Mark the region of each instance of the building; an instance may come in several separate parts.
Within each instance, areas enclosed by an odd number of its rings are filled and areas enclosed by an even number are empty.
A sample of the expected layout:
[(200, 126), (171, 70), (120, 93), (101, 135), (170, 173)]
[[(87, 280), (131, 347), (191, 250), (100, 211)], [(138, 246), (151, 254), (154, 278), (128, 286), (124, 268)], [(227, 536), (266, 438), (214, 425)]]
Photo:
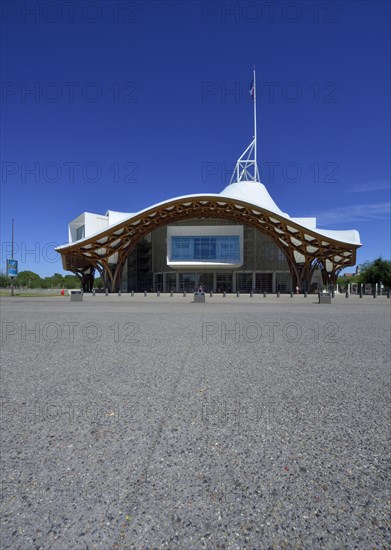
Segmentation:
[(83, 213), (69, 224), (69, 243), (56, 249), (62, 256), (63, 268), (80, 275), (85, 291), (91, 290), (96, 269), (110, 290), (137, 291), (152, 290), (171, 291), (192, 290), (201, 283), (208, 290), (233, 292), (237, 291), (283, 292), (299, 286), (302, 291), (309, 290), (315, 271), (321, 270), (323, 284), (334, 283), (339, 271), (356, 263), (356, 250), (360, 245), (358, 231), (327, 231), (316, 228), (316, 218), (293, 218), (279, 209), (261, 182), (240, 179), (230, 184), (219, 194), (188, 195), (167, 200), (136, 213), (123, 213), (107, 211), (105, 215)]
[(64, 268), (80, 276), (85, 291), (91, 291), (96, 271), (103, 277), (106, 287), (114, 291), (192, 291), (201, 284), (204, 288), (215, 292), (224, 291), (287, 292), (299, 287), (301, 291), (310, 290), (314, 281), (325, 285), (334, 283), (340, 270), (356, 264), (356, 249), (362, 245), (357, 230), (322, 230), (316, 227), (316, 218), (295, 218), (280, 210), (259, 178), (256, 154), (256, 100), (254, 96), (254, 139), (238, 160), (230, 184), (218, 194), (187, 195), (170, 199), (135, 213), (122, 213), (108, 210), (103, 216), (85, 212), (69, 223), (69, 243), (55, 249), (61, 254)]

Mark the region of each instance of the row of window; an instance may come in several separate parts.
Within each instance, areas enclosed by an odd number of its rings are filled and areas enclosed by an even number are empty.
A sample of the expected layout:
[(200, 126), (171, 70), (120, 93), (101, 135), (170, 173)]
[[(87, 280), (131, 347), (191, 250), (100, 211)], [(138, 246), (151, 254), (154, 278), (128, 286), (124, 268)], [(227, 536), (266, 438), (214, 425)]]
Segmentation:
[(236, 263), (240, 262), (240, 236), (172, 236), (171, 241), (171, 261), (188, 261), (219, 262)]

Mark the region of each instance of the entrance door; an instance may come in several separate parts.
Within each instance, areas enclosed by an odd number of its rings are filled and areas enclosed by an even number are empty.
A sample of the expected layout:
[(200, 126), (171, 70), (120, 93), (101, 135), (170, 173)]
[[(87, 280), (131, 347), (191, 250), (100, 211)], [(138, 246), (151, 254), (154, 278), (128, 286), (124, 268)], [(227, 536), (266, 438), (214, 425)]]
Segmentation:
[(272, 293), (273, 291), (272, 278), (272, 273), (256, 273), (256, 291), (262, 293), (264, 292), (268, 293)]
[(213, 273), (208, 272), (210, 273), (201, 273), (197, 274), (198, 278), (197, 289), (201, 284), (205, 292), (208, 292), (213, 291)]
[(180, 291), (193, 292), (195, 291), (197, 283), (198, 282), (196, 273), (180, 273), (179, 275)]
[(216, 276), (216, 291), (217, 293), (221, 293), (225, 291), (228, 292), (232, 292), (232, 273), (217, 273)]
[(163, 291), (163, 275), (162, 273), (158, 273), (156, 274), (155, 275), (155, 287), (154, 291)]
[(253, 276), (252, 272), (240, 273), (242, 272), (237, 272), (236, 275), (236, 290), (240, 292), (251, 292), (253, 284)]

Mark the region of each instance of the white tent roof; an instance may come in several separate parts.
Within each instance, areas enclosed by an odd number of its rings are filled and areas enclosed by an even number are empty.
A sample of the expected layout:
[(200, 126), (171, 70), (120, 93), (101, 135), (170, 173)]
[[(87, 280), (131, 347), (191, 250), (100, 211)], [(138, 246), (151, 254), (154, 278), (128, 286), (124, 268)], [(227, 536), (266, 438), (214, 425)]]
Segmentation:
[[(357, 245), (361, 245), (358, 231), (354, 230), (327, 230), (316, 228), (316, 218), (291, 218), (288, 214), (281, 211), (276, 204), (262, 183), (255, 181), (241, 181), (230, 184), (219, 194), (214, 194), (206, 193), (201, 195), (197, 194), (186, 195), (167, 200), (150, 206), (135, 213), (124, 213), (113, 211), (107, 211), (108, 223), (107, 228), (113, 227), (142, 213), (156, 207), (161, 206), (174, 200), (185, 200), (186, 198), (205, 197), (220, 197), (236, 199), (264, 209), (274, 213), (301, 226), (306, 229), (311, 229), (319, 234), (341, 242)], [(65, 248), (69, 245), (64, 245), (57, 248), (60, 249)], [(89, 235), (84, 238), (89, 238), (95, 235)], [(100, 231), (95, 234), (100, 235)]]
[(255, 205), (256, 205), (278, 214), (287, 218), (291, 217), (280, 210), (268, 192), (266, 188), (262, 183), (253, 181), (239, 181), (241, 182), (236, 182), (229, 185), (219, 194), (223, 196), (236, 199)]

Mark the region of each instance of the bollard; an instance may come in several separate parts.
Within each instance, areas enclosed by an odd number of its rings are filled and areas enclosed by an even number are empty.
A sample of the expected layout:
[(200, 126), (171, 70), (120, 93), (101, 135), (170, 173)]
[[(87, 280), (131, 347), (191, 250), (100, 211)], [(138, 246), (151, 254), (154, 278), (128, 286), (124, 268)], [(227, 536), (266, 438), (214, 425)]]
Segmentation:
[(225, 299), (226, 295), (226, 291), (223, 292), (223, 296)]
[(293, 292), (291, 289), (290, 296), (292, 299), (293, 297)]
[(281, 297), (280, 296), (280, 292), (278, 290), (277, 292), (277, 298)]
[(118, 295), (120, 298), (121, 294), (121, 290), (118, 291)]
[(239, 291), (236, 292), (236, 297), (239, 298)]
[(390, 299), (390, 290), (388, 290), (387, 293), (387, 299)]
[(376, 291), (374, 291), (373, 294), (373, 298), (376, 298)]
[(345, 295), (346, 298), (349, 298), (349, 294), (348, 290), (346, 290)]
[(253, 291), (250, 292), (250, 296), (252, 299), (253, 295)]
[(157, 293), (157, 297), (160, 297), (160, 290), (158, 290)]
[(92, 296), (95, 296), (96, 294), (96, 292), (94, 288), (92, 291)]
[(105, 292), (105, 296), (108, 296), (108, 290), (106, 287)]
[(186, 297), (186, 291), (183, 291), (183, 297)]
[(304, 294), (304, 298), (307, 298), (307, 293), (305, 290)]
[(134, 297), (134, 292), (132, 289), (131, 293), (131, 297)]
[(360, 289), (359, 297), (362, 298), (363, 296), (362, 290)]
[(173, 292), (171, 289), (170, 293), (170, 297), (173, 297)]
[(263, 297), (266, 298), (266, 292), (263, 292)]
[(211, 290), (210, 292), (210, 296), (212, 299), (213, 295), (213, 293)]
[(147, 292), (145, 289), (144, 293), (144, 297), (147, 297)]

